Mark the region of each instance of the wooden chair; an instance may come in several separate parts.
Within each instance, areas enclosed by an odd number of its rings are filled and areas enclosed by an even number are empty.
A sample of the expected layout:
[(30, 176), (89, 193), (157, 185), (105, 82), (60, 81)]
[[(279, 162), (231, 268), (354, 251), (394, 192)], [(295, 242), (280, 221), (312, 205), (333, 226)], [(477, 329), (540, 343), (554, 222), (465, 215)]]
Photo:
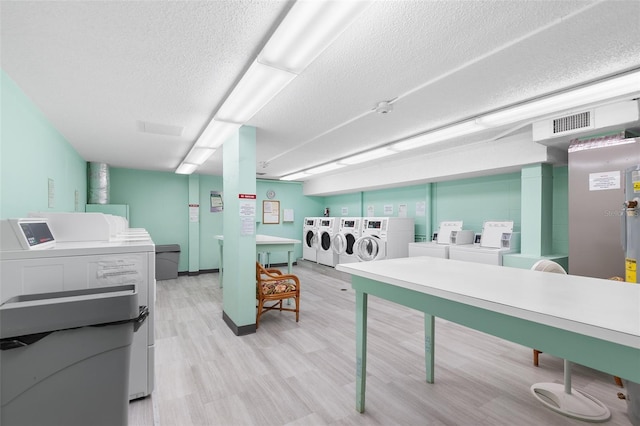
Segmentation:
[[(256, 298), (258, 304), (256, 318), (256, 330), (259, 326), (259, 322), (261, 315), (265, 312), (270, 310), (289, 311), (296, 313), (296, 322), (299, 322), (300, 294), (300, 282), (297, 276), (292, 274), (284, 274), (277, 269), (266, 268), (258, 262), (256, 262)], [(287, 308), (283, 306), (283, 302), (289, 299), (293, 299), (295, 304), (295, 308)], [(266, 302), (273, 302), (277, 302), (269, 306), (265, 305)]]

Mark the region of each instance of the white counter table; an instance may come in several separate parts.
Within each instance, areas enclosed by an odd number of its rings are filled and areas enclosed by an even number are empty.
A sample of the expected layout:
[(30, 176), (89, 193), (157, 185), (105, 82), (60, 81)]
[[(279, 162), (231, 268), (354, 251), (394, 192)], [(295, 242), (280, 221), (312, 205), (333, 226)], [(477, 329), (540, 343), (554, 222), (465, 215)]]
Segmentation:
[(336, 269), (352, 275), (352, 285), (356, 294), (356, 409), (363, 413), (365, 408), (367, 321), (367, 308), (368, 294), (425, 312), (425, 347), (427, 382), (434, 383), (435, 316), (605, 372), (636, 382), (640, 382), (640, 285), (598, 279), (428, 257), (413, 257), (379, 261), (337, 265)]
[[(301, 244), (300, 240), (257, 234), (256, 237), (256, 258), (259, 253), (288, 252), (288, 273), (292, 273), (293, 253), (295, 248), (295, 244)], [(223, 255), (224, 235), (215, 235), (214, 239), (218, 240), (220, 261), (219, 274), (219, 281), (221, 288), (223, 284)]]

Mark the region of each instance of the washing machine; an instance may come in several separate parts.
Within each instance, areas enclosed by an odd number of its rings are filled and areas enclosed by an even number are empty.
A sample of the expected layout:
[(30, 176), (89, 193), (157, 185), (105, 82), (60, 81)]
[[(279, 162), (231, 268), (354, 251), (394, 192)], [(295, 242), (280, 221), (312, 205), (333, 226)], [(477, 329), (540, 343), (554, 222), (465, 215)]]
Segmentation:
[(479, 239), (479, 244), (464, 245), (456, 246), (450, 246), (449, 253), (450, 259), (489, 264), (502, 266), (504, 254), (520, 252), (520, 232), (513, 232), (513, 221), (488, 221), (483, 224), (482, 232)]
[(408, 257), (408, 247), (410, 243), (415, 241), (414, 218), (385, 217), (369, 217), (363, 219), (362, 226), (361, 237), (354, 243), (354, 253), (359, 261), (369, 261), (387, 259)]
[(337, 263), (353, 263), (359, 261), (354, 252), (354, 246), (355, 242), (361, 235), (361, 224), (363, 219), (360, 217), (342, 217), (340, 220), (337, 234), (333, 237), (332, 246), (334, 252), (338, 255), (338, 259)]
[(308, 261), (317, 262), (317, 232), (319, 220), (321, 218), (313, 217), (305, 217), (303, 227), (303, 259)]
[(151, 238), (135, 241), (110, 241), (112, 233), (108, 218), (102, 213), (61, 213), (31, 213), (29, 218), (0, 220), (0, 303), (17, 296), (39, 293), (46, 293), (134, 284), (139, 304), (147, 306), (149, 313), (148, 319), (134, 335), (131, 346), (129, 378), (129, 400), (150, 396), (154, 387), (154, 363), (155, 346), (154, 327), (155, 305), (155, 245)]
[(421, 242), (409, 243), (408, 252), (408, 257), (425, 256), (449, 259), (449, 249), (450, 245), (454, 245), (473, 244), (474, 237), (475, 233), (470, 230), (463, 230), (463, 221), (444, 221), (439, 224), (438, 230), (433, 235), (432, 241), (428, 242)]
[(337, 233), (339, 223), (338, 218), (332, 217), (320, 217), (317, 235), (317, 263), (333, 267), (337, 264), (338, 256), (334, 251), (332, 247), (332, 240)]

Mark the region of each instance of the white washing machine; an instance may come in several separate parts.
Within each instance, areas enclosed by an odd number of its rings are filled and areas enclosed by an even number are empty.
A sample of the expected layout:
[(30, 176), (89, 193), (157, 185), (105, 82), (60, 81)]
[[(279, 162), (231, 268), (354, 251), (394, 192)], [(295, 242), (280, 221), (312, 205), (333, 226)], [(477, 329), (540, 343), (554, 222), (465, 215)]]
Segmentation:
[(318, 226), (320, 218), (316, 217), (305, 217), (303, 227), (303, 259), (315, 262), (317, 262), (317, 234)]
[(107, 218), (101, 213), (35, 213), (45, 218), (10, 219), (0, 221), (0, 303), (19, 295), (56, 292), (132, 284), (136, 288), (139, 304), (147, 306), (149, 313), (148, 318), (134, 335), (131, 347), (131, 359), (129, 377), (129, 399), (136, 399), (150, 395), (154, 387), (155, 249), (155, 245), (150, 238), (143, 241), (110, 241), (110, 231)]
[(333, 267), (337, 264), (338, 256), (334, 251), (332, 247), (332, 240), (337, 233), (339, 223), (338, 218), (332, 217), (320, 217), (317, 235), (317, 263)]
[(337, 234), (333, 237), (332, 246), (334, 252), (338, 255), (338, 259), (337, 263), (353, 263), (359, 261), (354, 252), (354, 245), (356, 241), (361, 235), (361, 226), (363, 219), (360, 217), (345, 217), (338, 219), (340, 220)]
[(482, 234), (481, 234), (479, 244), (455, 246), (450, 246), (449, 255), (450, 259), (503, 266), (503, 255), (510, 253), (518, 253), (520, 250), (520, 232), (513, 232), (513, 221), (488, 221), (483, 224)]
[(474, 232), (470, 230), (463, 230), (463, 221), (445, 221), (440, 223), (437, 232), (433, 234), (432, 242), (423, 242), (409, 243), (408, 252), (408, 257), (425, 256), (449, 259), (449, 249), (450, 245), (454, 245), (473, 244)]
[(415, 241), (414, 218), (385, 217), (370, 217), (363, 219), (361, 236), (354, 245), (354, 252), (359, 261), (367, 261), (387, 259), (408, 257), (408, 244)]

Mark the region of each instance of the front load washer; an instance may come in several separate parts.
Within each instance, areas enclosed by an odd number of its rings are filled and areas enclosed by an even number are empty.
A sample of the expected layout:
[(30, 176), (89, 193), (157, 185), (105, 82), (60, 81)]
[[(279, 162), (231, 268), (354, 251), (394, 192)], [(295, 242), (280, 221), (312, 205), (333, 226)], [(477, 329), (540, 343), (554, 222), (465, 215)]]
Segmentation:
[(317, 234), (318, 226), (320, 218), (316, 217), (305, 217), (303, 227), (303, 259), (315, 262), (317, 262)]
[(408, 244), (415, 241), (414, 218), (386, 217), (372, 217), (363, 219), (361, 236), (356, 242), (354, 246), (354, 251), (359, 261), (367, 261), (387, 259), (408, 257)]
[(319, 221), (319, 225), (317, 233), (317, 263), (333, 267), (337, 264), (338, 256), (332, 248), (332, 241), (338, 230), (338, 220), (334, 217), (322, 217)]
[(355, 242), (361, 235), (361, 229), (362, 217), (344, 217), (340, 219), (340, 223), (338, 228), (338, 232), (334, 237), (332, 243), (332, 247), (334, 251), (338, 256), (338, 260), (337, 263), (353, 263), (359, 261), (354, 252), (354, 246)]

